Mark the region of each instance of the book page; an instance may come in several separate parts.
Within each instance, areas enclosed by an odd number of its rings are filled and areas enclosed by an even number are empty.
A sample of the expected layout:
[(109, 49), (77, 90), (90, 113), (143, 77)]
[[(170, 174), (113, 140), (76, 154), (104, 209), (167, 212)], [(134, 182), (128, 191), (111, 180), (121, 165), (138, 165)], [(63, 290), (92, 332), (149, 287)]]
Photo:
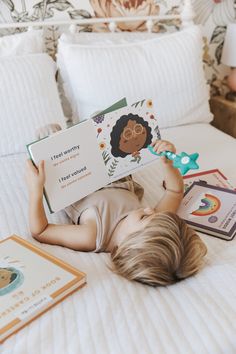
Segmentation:
[(51, 211), (55, 212), (60, 210), (110, 182), (104, 167), (103, 159), (97, 147), (97, 141), (93, 125), (92, 120), (88, 120), (33, 144), (28, 147), (36, 165), (41, 160), (45, 160), (45, 175), (46, 173), (45, 190), (46, 198), (49, 204)]
[(153, 113), (152, 100), (143, 100), (137, 102), (131, 106), (128, 106), (110, 113), (93, 118), (94, 126), (96, 131), (99, 150), (101, 151), (102, 156), (109, 180), (109, 182), (112, 182), (137, 171), (147, 165), (157, 160), (157, 156), (150, 153), (148, 146), (155, 140), (160, 138), (160, 133), (158, 127), (158, 120)]

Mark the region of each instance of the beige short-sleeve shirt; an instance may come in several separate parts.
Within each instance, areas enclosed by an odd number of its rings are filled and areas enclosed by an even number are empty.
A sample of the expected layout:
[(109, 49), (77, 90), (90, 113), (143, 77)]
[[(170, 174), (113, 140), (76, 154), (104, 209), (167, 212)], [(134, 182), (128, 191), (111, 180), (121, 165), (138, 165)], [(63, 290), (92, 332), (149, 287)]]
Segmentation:
[(111, 184), (89, 195), (77, 202), (66, 208), (65, 211), (75, 224), (79, 224), (80, 217), (85, 210), (89, 208), (94, 210), (94, 212), (96, 219), (97, 229), (96, 248), (93, 252), (105, 252), (108, 245), (111, 239), (112, 233), (117, 225), (130, 211), (135, 210), (141, 207), (141, 200), (144, 192), (142, 187), (138, 183), (134, 182), (130, 176), (129, 176)]

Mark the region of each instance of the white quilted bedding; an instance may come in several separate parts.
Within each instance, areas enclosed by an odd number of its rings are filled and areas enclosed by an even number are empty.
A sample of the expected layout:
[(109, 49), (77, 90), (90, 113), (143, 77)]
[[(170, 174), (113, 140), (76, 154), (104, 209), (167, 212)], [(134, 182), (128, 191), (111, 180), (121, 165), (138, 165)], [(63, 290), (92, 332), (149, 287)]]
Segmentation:
[[(39, 244), (30, 237), (27, 224), (27, 195), (23, 177), (25, 154), (4, 157), (0, 158), (0, 238), (16, 233), (87, 273), (88, 284), (84, 288), (70, 296), (4, 342), (0, 349), (1, 354), (50, 354), (54, 353), (77, 354), (138, 354), (236, 354), (236, 239), (228, 242), (204, 235), (201, 236), (209, 247), (204, 269), (197, 275), (177, 284), (164, 288), (153, 288), (136, 283), (132, 283), (110, 272), (105, 264), (109, 261), (109, 255), (77, 252), (57, 246)], [(197, 124), (168, 129), (162, 132), (162, 137), (175, 143), (179, 152), (184, 151), (191, 153), (200, 152), (199, 164), (202, 170), (218, 168), (236, 185), (236, 166), (235, 159), (236, 143), (234, 139), (218, 131), (208, 124)], [(154, 203), (160, 196), (159, 186), (161, 179), (158, 164), (138, 173), (135, 177), (146, 187), (145, 203)], [(69, 222), (62, 212), (53, 216), (54, 222)]]

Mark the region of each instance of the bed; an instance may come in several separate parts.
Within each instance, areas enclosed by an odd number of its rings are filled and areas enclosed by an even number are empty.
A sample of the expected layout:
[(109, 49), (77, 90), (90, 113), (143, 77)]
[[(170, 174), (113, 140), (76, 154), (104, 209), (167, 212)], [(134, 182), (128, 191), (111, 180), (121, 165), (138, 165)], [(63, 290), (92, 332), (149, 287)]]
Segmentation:
[[(50, 354), (55, 352), (73, 354), (81, 353), (90, 354), (116, 354), (120, 353), (135, 354), (210, 354), (234, 354), (236, 350), (236, 239), (228, 242), (203, 234), (199, 234), (208, 247), (208, 253), (202, 270), (198, 274), (172, 286), (154, 288), (130, 282), (114, 274), (108, 269), (109, 255), (104, 253), (99, 254), (78, 252), (61, 247), (41, 244), (31, 238), (27, 218), (27, 193), (24, 177), (24, 166), (27, 155), (16, 142), (13, 150), (6, 151), (7, 142), (1, 146), (5, 150), (0, 159), (0, 183), (1, 187), (0, 210), (0, 239), (12, 234), (17, 234), (83, 271), (87, 274), (87, 285), (79, 291), (74, 293), (49, 311), (35, 320), (3, 343), (0, 349), (2, 354)], [(162, 138), (174, 141), (178, 151), (199, 152), (200, 170), (218, 168), (236, 185), (236, 172), (234, 154), (236, 146), (235, 139), (223, 133), (210, 125), (208, 116), (204, 122), (199, 112), (199, 122), (190, 121), (174, 126), (161, 127)], [(145, 187), (144, 204), (154, 205), (162, 195), (162, 177), (159, 162), (135, 174), (134, 178)], [(69, 223), (66, 213), (62, 212), (48, 216), (51, 222)], [(0, 137), (4, 139), (2, 128)], [(45, 100), (40, 104), (45, 107)], [(55, 112), (51, 112), (53, 118)]]

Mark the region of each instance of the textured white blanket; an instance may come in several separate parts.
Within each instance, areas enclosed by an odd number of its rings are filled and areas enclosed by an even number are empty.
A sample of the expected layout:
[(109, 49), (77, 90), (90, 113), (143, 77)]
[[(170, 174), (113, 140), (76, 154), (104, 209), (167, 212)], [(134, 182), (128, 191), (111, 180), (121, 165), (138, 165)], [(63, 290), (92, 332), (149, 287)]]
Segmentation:
[[(84, 288), (70, 296), (4, 342), (0, 349), (1, 354), (50, 354), (54, 353), (77, 354), (193, 354), (236, 354), (236, 239), (228, 242), (201, 234), (209, 249), (204, 269), (197, 275), (179, 283), (165, 288), (153, 288), (126, 280), (110, 272), (106, 265), (109, 261), (109, 255), (77, 252), (62, 247), (39, 244), (30, 237), (27, 222), (27, 195), (23, 175), (26, 155), (22, 154), (0, 158), (0, 238), (16, 233), (87, 273), (88, 283)], [(236, 172), (235, 159), (236, 143), (234, 139), (218, 131), (208, 124), (197, 124), (168, 129), (162, 132), (162, 137), (176, 143), (177, 151), (200, 152), (199, 164), (202, 170), (218, 168), (236, 185)], [(161, 196), (160, 187), (162, 178), (158, 164), (138, 173), (135, 178), (145, 186), (145, 203), (154, 204)], [(64, 213), (60, 212), (49, 219), (54, 222), (69, 222)]]

